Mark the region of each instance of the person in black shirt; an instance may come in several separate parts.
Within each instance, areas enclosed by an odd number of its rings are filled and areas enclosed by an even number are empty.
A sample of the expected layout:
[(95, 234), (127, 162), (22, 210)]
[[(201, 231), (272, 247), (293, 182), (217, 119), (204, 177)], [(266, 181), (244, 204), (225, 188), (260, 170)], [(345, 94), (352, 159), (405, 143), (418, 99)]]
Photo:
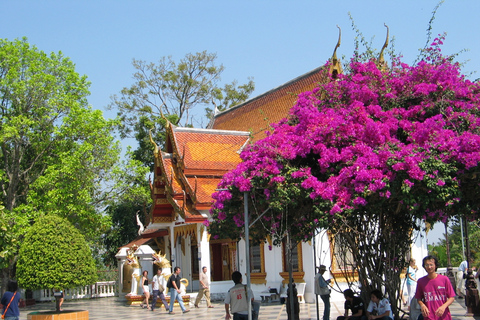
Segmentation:
[(167, 281), (167, 286), (169, 289), (170, 295), (170, 299), (169, 314), (174, 314), (173, 309), (175, 300), (177, 300), (180, 307), (184, 314), (185, 313), (190, 312), (190, 310), (185, 308), (182, 297), (180, 287), (181, 284), (180, 279), (181, 281), (180, 274), (181, 270), (178, 266), (174, 268), (174, 272), (170, 277), (168, 283)]
[[(337, 317), (337, 320), (366, 320), (365, 311), (365, 305), (363, 301), (360, 297), (356, 297), (351, 289), (348, 289), (343, 292), (346, 300), (344, 305), (345, 311), (344, 316)], [(351, 310), (352, 315), (349, 317), (349, 310)]]

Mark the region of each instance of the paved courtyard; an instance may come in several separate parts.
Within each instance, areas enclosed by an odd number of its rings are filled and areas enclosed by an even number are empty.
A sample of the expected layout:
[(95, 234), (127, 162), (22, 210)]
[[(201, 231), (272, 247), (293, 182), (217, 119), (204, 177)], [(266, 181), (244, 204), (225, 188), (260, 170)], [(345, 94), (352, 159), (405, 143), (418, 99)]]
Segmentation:
[[(201, 320), (223, 320), (225, 315), (224, 304), (217, 302), (213, 302), (214, 308), (207, 309), (203, 300), (200, 308), (196, 309), (191, 304), (189, 313), (183, 314), (178, 306), (174, 308), (175, 315), (170, 315), (166, 313), (164, 308), (157, 309), (153, 312), (136, 306), (127, 306), (124, 301), (117, 297), (107, 298), (89, 299), (70, 301), (66, 301), (62, 307), (65, 310), (89, 310), (89, 320), (108, 320), (119, 319), (140, 320), (157, 319), (161, 318)], [(262, 303), (259, 320), (287, 320), (286, 305), (277, 303)], [(480, 320), (480, 317), (465, 317), (466, 311), (463, 300), (456, 300), (450, 307), (454, 320), (463, 319), (467, 319), (471, 320), (475, 319)], [(21, 320), (27, 320), (27, 313), (39, 311), (54, 310), (55, 306), (54, 302), (49, 302), (45, 303), (41, 303), (21, 309)], [(309, 319), (316, 320), (317, 318), (316, 304), (300, 304), (300, 319), (305, 320)], [(335, 320), (336, 317), (343, 314), (343, 301), (333, 301), (331, 304), (331, 319)], [(323, 304), (320, 300), (319, 305), (320, 320), (322, 319), (323, 309)]]

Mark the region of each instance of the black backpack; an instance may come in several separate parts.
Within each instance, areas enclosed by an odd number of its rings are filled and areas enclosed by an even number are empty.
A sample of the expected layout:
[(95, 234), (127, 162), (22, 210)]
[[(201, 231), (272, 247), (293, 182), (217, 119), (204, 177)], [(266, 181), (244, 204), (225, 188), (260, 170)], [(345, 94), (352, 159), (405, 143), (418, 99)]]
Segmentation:
[(169, 278), (167, 282), (167, 288), (174, 288), (174, 287), (172, 283), (174, 276), (174, 274), (172, 274)]

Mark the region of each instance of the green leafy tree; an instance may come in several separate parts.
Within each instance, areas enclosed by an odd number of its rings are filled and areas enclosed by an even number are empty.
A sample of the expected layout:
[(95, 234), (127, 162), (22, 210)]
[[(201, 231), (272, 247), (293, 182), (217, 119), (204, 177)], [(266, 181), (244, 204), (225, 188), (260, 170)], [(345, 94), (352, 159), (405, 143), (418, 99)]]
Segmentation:
[(53, 214), (49, 214), (39, 218), (26, 234), (20, 248), (17, 266), (17, 277), (20, 287), (27, 289), (64, 289), (93, 284), (97, 278), (95, 263), (88, 245), (83, 235), (66, 219)]
[(107, 250), (105, 252), (103, 256), (103, 260), (106, 265), (116, 266), (116, 260), (115, 256), (118, 250), (118, 248), (128, 243), (138, 237), (138, 228), (135, 214), (138, 213), (142, 222), (145, 219), (144, 208), (145, 203), (125, 200), (107, 208), (106, 213), (112, 217), (112, 228), (106, 232), (103, 238), (104, 243)]
[(38, 217), (50, 212), (66, 218), (72, 223), (91, 241), (100, 236), (110, 224), (110, 218), (100, 213), (105, 201), (115, 194), (111, 191), (114, 185), (111, 181), (120, 153), (119, 143), (113, 138), (113, 131), (116, 127), (116, 121), (105, 120), (100, 110), (92, 110), (87, 101), (89, 83), (86, 76), (80, 76), (75, 70), (74, 64), (60, 52), (48, 54), (29, 44), (26, 39), (11, 41), (0, 39), (0, 141), (0, 201), (5, 207), (8, 235), (0, 241), (7, 241), (10, 236), (16, 240), (3, 255), (1, 262), (3, 283), (10, 277), (14, 276), (14, 267), (18, 251), (18, 246), (29, 226)]
[[(20, 217), (16, 217), (14, 213), (5, 209), (5, 208), (0, 202), (0, 268), (2, 271), (2, 278), (7, 279), (10, 275), (8, 267), (16, 261), (16, 256), (21, 239), (17, 238), (19, 234), (22, 234), (22, 230), (29, 225), (27, 220)], [(5, 286), (1, 287), (5, 289)]]
[[(121, 131), (123, 136), (134, 136), (139, 144), (139, 148), (134, 152), (135, 160), (139, 160), (152, 169), (153, 163), (152, 146), (149, 141), (149, 130), (154, 129), (154, 141), (159, 142), (164, 141), (163, 130), (166, 123), (164, 117), (174, 125), (187, 126), (193, 126), (194, 116), (194, 108), (209, 105), (213, 102), (219, 110), (224, 110), (246, 100), (254, 89), (254, 83), (250, 78), (247, 84), (240, 85), (235, 81), (222, 87), (220, 84), (221, 74), (224, 70), (224, 66), (216, 64), (217, 54), (204, 51), (193, 54), (189, 53), (177, 63), (170, 57), (162, 57), (157, 64), (133, 59), (133, 65), (136, 70), (133, 76), (134, 84), (121, 90), (120, 95), (112, 95), (110, 109), (117, 109), (121, 124)], [(213, 116), (213, 111), (208, 108), (207, 113), (209, 117)], [(203, 121), (196, 119), (201, 126)]]
[[(448, 238), (451, 267), (458, 267), (461, 262), (465, 260), (466, 248), (465, 249), (466, 234), (465, 230), (462, 231), (458, 217), (453, 217), (448, 229)], [(480, 265), (480, 229), (478, 220), (476, 221), (467, 221), (468, 233), (468, 237), (471, 254), (474, 258), (476, 266)], [(446, 242), (444, 238), (434, 245), (429, 245), (429, 253), (436, 255), (439, 259), (440, 265), (446, 267), (448, 263), (446, 251)]]
[(142, 165), (140, 161), (134, 160), (130, 149), (127, 149), (126, 159), (122, 164), (122, 170), (117, 170), (115, 180), (118, 181), (116, 188), (119, 196), (113, 201), (109, 201), (104, 213), (109, 216), (112, 222), (111, 227), (102, 235), (102, 242), (104, 250), (101, 255), (105, 265), (112, 267), (116, 267), (116, 260), (115, 255), (120, 247), (135, 239), (138, 235), (138, 229), (136, 217), (137, 212), (140, 220), (146, 225), (147, 212), (150, 212), (152, 200), (149, 183), (145, 178), (150, 169)]

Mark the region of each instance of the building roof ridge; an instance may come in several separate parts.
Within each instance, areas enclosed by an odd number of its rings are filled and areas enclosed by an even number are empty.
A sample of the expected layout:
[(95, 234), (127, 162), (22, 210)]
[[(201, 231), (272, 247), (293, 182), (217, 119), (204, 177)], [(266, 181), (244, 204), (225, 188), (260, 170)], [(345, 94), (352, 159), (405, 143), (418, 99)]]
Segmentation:
[(250, 103), (261, 98), (290, 85), (317, 72), (320, 72), (324, 67), (325, 69), (325, 65), (316, 68), (285, 83), (267, 91), (259, 95), (249, 99), (241, 103), (221, 112), (220, 112), (213, 117), (213, 119), (219, 117)]
[(180, 127), (174, 126), (176, 127), (172, 127), (172, 131), (175, 132), (186, 132), (195, 133), (210, 134), (227, 135), (248, 136), (250, 133), (246, 131), (224, 130), (214, 129), (194, 128), (184, 127)]

